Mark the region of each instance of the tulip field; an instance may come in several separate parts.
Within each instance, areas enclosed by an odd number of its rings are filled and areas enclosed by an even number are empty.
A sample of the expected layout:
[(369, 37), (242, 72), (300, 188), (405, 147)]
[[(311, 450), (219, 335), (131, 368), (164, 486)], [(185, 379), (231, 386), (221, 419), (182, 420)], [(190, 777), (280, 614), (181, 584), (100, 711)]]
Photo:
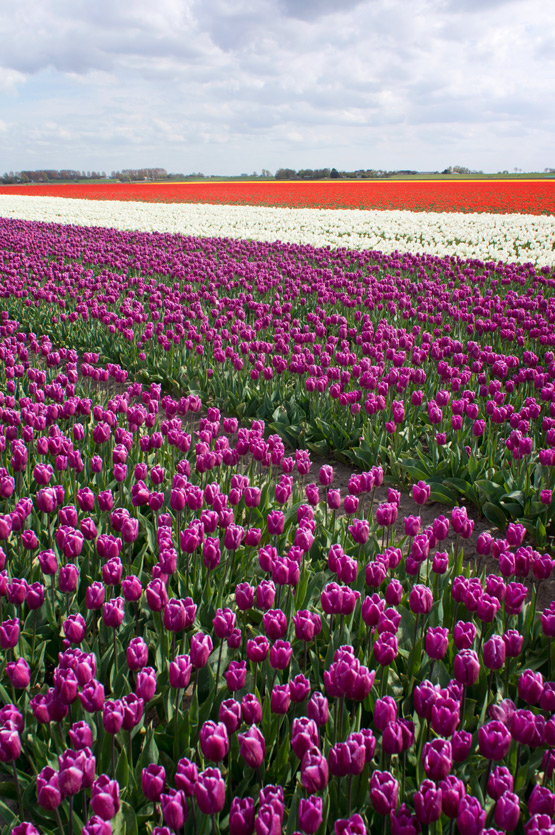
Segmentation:
[(137, 201), (155, 203), (172, 203), (213, 204), (297, 208), (406, 210), (430, 212), (449, 212), (542, 215), (552, 215), (555, 211), (555, 182), (551, 180), (503, 179), (479, 180), (391, 180), (326, 181), (316, 182), (305, 181), (213, 182), (154, 183), (44, 184), (17, 186), (0, 186), (0, 194), (67, 198), (101, 201)]
[(96, 187), (0, 189), (0, 832), (18, 835), (310, 835), (555, 833), (555, 604), (552, 573), (555, 556), (555, 183), (449, 183), (364, 183), (274, 184), (244, 183), (240, 201), (222, 187), (148, 184), (102, 192)]

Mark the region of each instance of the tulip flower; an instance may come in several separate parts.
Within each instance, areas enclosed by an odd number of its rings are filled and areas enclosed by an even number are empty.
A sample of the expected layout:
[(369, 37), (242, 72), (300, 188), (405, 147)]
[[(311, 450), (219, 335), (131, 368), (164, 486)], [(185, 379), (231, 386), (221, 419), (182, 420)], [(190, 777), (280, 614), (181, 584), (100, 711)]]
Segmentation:
[(256, 725), (251, 725), (246, 732), (238, 735), (240, 749), (240, 754), (248, 765), (252, 768), (259, 768), (264, 758), (265, 752), (265, 741), (264, 737)]
[(382, 816), (389, 815), (397, 807), (399, 786), (397, 780), (387, 771), (381, 771), (375, 770), (370, 777), (370, 801), (375, 811)]
[(188, 809), (185, 795), (183, 791), (174, 789), (169, 789), (168, 793), (161, 793), (160, 800), (162, 813), (165, 823), (173, 829), (180, 830), (183, 826), (188, 816)]
[(198, 774), (198, 777), (194, 785), (195, 797), (200, 810), (205, 814), (216, 814), (221, 811), (225, 803), (225, 783), (218, 768), (208, 768)]
[(323, 815), (323, 802), (320, 796), (312, 795), (307, 798), (301, 798), (299, 802), (298, 813), (298, 824), (302, 831), (308, 835), (314, 835), (322, 823)]

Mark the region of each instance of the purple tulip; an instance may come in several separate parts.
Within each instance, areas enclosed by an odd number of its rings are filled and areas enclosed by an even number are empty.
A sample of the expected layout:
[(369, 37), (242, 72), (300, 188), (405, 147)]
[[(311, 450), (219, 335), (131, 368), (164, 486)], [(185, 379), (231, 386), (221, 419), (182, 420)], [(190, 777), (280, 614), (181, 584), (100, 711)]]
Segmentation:
[(301, 781), (304, 788), (307, 792), (312, 793), (321, 792), (327, 785), (329, 778), (328, 762), (318, 749), (315, 748), (304, 753), (301, 763)]
[(98, 777), (93, 783), (91, 789), (91, 807), (95, 815), (104, 820), (111, 820), (117, 813), (120, 807), (119, 792), (119, 786), (116, 780), (111, 780), (106, 773)]
[(213, 648), (212, 640), (210, 636), (201, 632), (198, 632), (191, 636), (190, 645), (190, 656), (192, 665), (196, 669), (201, 669), (206, 665)]
[(144, 703), (150, 701), (155, 695), (157, 683), (155, 670), (151, 667), (145, 667), (136, 673), (136, 682), (135, 691), (137, 696), (143, 699)]
[(59, 806), (62, 800), (62, 796), (59, 784), (59, 773), (52, 768), (47, 766), (41, 770), (37, 777), (37, 802), (43, 808), (49, 810), (54, 810)]
[(297, 757), (301, 760), (305, 753), (314, 747), (319, 748), (318, 726), (315, 721), (307, 717), (293, 718), (291, 737), (291, 746)]
[(189, 655), (184, 654), (176, 657), (169, 665), (169, 680), (171, 688), (180, 689), (186, 689), (190, 682), (192, 670), (192, 665)]
[(256, 589), (256, 604), (259, 609), (266, 611), (273, 608), (276, 591), (274, 583), (270, 580), (262, 580), (258, 585)]
[(454, 672), (456, 680), (464, 686), (471, 686), (477, 681), (480, 670), (480, 666), (478, 657), (475, 651), (468, 649), (463, 649), (458, 652), (454, 660)]
[(251, 725), (245, 733), (238, 734), (238, 738), (240, 747), (240, 753), (247, 764), (252, 768), (259, 768), (264, 759), (265, 751), (265, 741), (264, 737), (256, 725)]
[(87, 610), (98, 610), (103, 606), (105, 599), (105, 586), (99, 581), (95, 581), (86, 589), (85, 603)]
[(301, 672), (299, 674), (289, 681), (289, 688), (292, 701), (298, 704), (302, 703), (306, 699), (307, 699), (310, 692), (310, 682)]
[(419, 835), (421, 828), (420, 824), (416, 816), (412, 815), (407, 805), (403, 802), (397, 811), (390, 811), (390, 823), (392, 835)]
[[(536, 784), (533, 789), (528, 800), (528, 810), (530, 815), (545, 814), (552, 818), (555, 813), (555, 795), (546, 787)], [(512, 785), (505, 793), (510, 793), (512, 790)]]
[(459, 621), (455, 624), (453, 636), (455, 647), (459, 650), (466, 650), (471, 648), (474, 642), (476, 635), (476, 628), (472, 622), (467, 622)]
[(483, 648), (483, 660), (486, 667), (491, 670), (498, 670), (502, 668), (506, 657), (506, 645), (504, 639), (498, 635), (493, 635), (489, 640), (484, 643)]
[(262, 720), (262, 706), (256, 695), (252, 693), (249, 693), (242, 697), (241, 705), (242, 715), (244, 721), (247, 725), (260, 724)]
[(528, 710), (516, 710), (511, 720), (510, 731), (512, 738), (521, 744), (525, 744), (531, 747), (538, 747), (542, 745), (544, 741), (545, 731), (545, 720), (543, 716), (534, 714)]
[(217, 638), (224, 639), (228, 638), (235, 627), (236, 621), (236, 615), (228, 608), (223, 609), (218, 609), (213, 620), (214, 632)]
[(198, 774), (198, 777), (194, 785), (196, 800), (201, 811), (205, 814), (216, 814), (222, 810), (225, 803), (225, 783), (218, 768), (208, 768)]
[(293, 652), (291, 644), (287, 641), (277, 639), (270, 649), (269, 658), (270, 666), (276, 670), (285, 670), (289, 665)]
[(413, 796), (416, 818), (423, 824), (427, 825), (440, 819), (442, 812), (442, 790), (431, 780), (425, 779), (421, 783), (417, 791)]
[(136, 637), (131, 640), (126, 651), (126, 658), (128, 667), (131, 671), (136, 672), (146, 666), (148, 662), (148, 647), (144, 640), (140, 637)]
[(137, 602), (140, 598), (142, 594), (142, 585), (140, 579), (134, 575), (129, 575), (124, 578), (121, 584), (121, 590), (125, 600), (128, 602)]
[(228, 689), (232, 692), (236, 692), (240, 690), (245, 686), (246, 674), (246, 661), (231, 661), (224, 675)]
[(513, 792), (513, 778), (507, 767), (503, 766), (497, 766), (491, 771), (487, 785), (487, 794), (496, 801), (504, 792)]
[(481, 835), (486, 821), (486, 813), (477, 798), (466, 795), (460, 800), (457, 817), (457, 826), (461, 835)]
[(62, 624), (63, 631), (69, 642), (79, 644), (83, 639), (86, 632), (86, 623), (83, 617), (79, 612), (77, 614), (69, 616)]
[(282, 511), (276, 510), (272, 510), (267, 517), (267, 529), (270, 536), (278, 536), (282, 534), (284, 529), (284, 515)]
[(422, 759), (425, 772), (427, 777), (432, 780), (437, 781), (444, 779), (451, 769), (453, 762), (451, 743), (447, 740), (438, 738), (424, 744)]
[(84, 685), (83, 690), (78, 694), (82, 706), (85, 711), (91, 713), (97, 712), (103, 708), (105, 700), (105, 695), (104, 686), (99, 682), (93, 679)]
[(390, 721), (383, 730), (382, 737), (382, 748), (385, 754), (389, 756), (403, 752), (404, 740), (404, 731), (403, 726), (400, 721)]
[(285, 810), (284, 794), (283, 787), (270, 784), (260, 789), (259, 796), (259, 802), (260, 808), (267, 806), (271, 807), (277, 815), (281, 824), (283, 821)]
[(311, 612), (307, 610), (301, 610), (294, 615), (293, 619), (295, 630), (295, 637), (299, 640), (307, 642), (313, 640), (320, 633), (322, 626), (320, 615)]
[(431, 590), (427, 586), (417, 585), (411, 588), (409, 599), (409, 605), (412, 612), (417, 615), (427, 614), (432, 608), (433, 599)]
[(520, 697), (526, 702), (531, 705), (537, 704), (541, 697), (544, 687), (542, 674), (528, 669), (519, 675), (518, 686), (518, 692)]
[(92, 730), (87, 722), (83, 721), (80, 721), (73, 724), (70, 729), (68, 734), (70, 743), (75, 750), (81, 750), (87, 748), (92, 748), (93, 742)]
[(493, 720), (480, 727), (478, 733), (479, 750), (482, 755), (488, 759), (496, 761), (501, 760), (506, 756), (510, 747), (512, 739), (511, 734), (501, 721)]
[(256, 835), (279, 835), (281, 831), (281, 818), (273, 806), (266, 804), (260, 804), (258, 814), (255, 820), (255, 831)]
[(117, 597), (104, 603), (102, 609), (102, 615), (104, 623), (110, 628), (117, 629), (122, 624), (124, 616), (124, 597)]
[(195, 763), (191, 762), (188, 758), (181, 758), (178, 762), (175, 777), (175, 783), (177, 788), (183, 791), (186, 797), (193, 797), (195, 793), (194, 787), (198, 778), (198, 769)]
[(104, 703), (103, 708), (102, 719), (104, 728), (107, 733), (114, 735), (120, 731), (123, 725), (124, 715), (124, 708), (121, 700), (109, 700)]
[(435, 660), (442, 660), (447, 652), (449, 637), (449, 632), (447, 628), (443, 627), (430, 627), (426, 633), (425, 644), (426, 653), (427, 653), (429, 657)]
[(152, 802), (158, 802), (165, 787), (166, 774), (163, 766), (152, 763), (142, 769), (141, 776), (141, 784), (143, 793), (146, 799)]
[(381, 771), (375, 770), (370, 777), (370, 801), (375, 811), (382, 816), (388, 815), (397, 807), (399, 787), (397, 780), (387, 771)]
[(200, 730), (199, 739), (200, 746), (204, 757), (215, 762), (222, 760), (227, 754), (229, 750), (229, 739), (227, 729), (224, 723), (216, 723), (212, 721), (207, 721), (202, 726)]
[(335, 835), (367, 835), (367, 831), (362, 817), (358, 814), (354, 814), (349, 819), (339, 819), (335, 821), (334, 826)]
[(246, 582), (242, 582), (236, 586), (235, 595), (237, 606), (241, 611), (247, 611), (253, 607), (254, 603), (255, 588)]
[(6, 666), (6, 673), (11, 683), (15, 689), (24, 689), (29, 685), (31, 677), (31, 671), (28, 663), (22, 656), (15, 662), (8, 662)]
[(130, 693), (122, 698), (121, 700), (124, 710), (123, 729), (129, 731), (133, 729), (142, 719), (144, 711), (144, 700), (133, 693)]
[(555, 825), (547, 814), (537, 814), (532, 816), (524, 826), (525, 835), (555, 835)]
[(299, 802), (298, 813), (298, 823), (301, 830), (308, 835), (314, 835), (322, 823), (323, 817), (322, 813), (323, 807), (323, 802), (322, 798), (315, 795), (312, 795), (307, 798), (301, 798)]
[(168, 793), (162, 793), (160, 797), (161, 806), (164, 822), (173, 829), (180, 830), (183, 826), (188, 816), (188, 810), (185, 793), (181, 790), (175, 789), (169, 789)]
[(230, 835), (250, 835), (254, 832), (255, 814), (254, 800), (250, 797), (241, 798), (234, 796), (231, 802), (229, 817), (229, 829)]
[(85, 778), (85, 762), (87, 758), (88, 749), (78, 752), (68, 749), (58, 757), (59, 770), (58, 777), (59, 787), (63, 797), (72, 796), (76, 795), (83, 786)]
[(466, 793), (466, 789), (463, 781), (453, 775), (448, 775), (438, 783), (438, 787), (441, 791), (441, 798), (442, 810), (448, 817), (453, 819), (457, 817), (459, 803)]
[(329, 706), (327, 698), (321, 692), (315, 691), (308, 701), (306, 710), (308, 718), (314, 721), (317, 726), (323, 726), (328, 722), (329, 716)]
[(383, 632), (376, 641), (373, 648), (375, 658), (378, 663), (383, 666), (388, 666), (396, 658), (398, 651), (398, 642), (396, 636), (388, 632)]
[(434, 732), (442, 736), (450, 737), (455, 731), (460, 721), (460, 703), (449, 697), (439, 696), (432, 707), (431, 720), (431, 725)]
[(263, 635), (258, 635), (253, 638), (246, 641), (246, 651), (247, 659), (255, 664), (262, 663), (266, 658), (268, 654), (270, 646), (268, 639)]
[(520, 804), (518, 796), (510, 791), (505, 791), (498, 799), (495, 806), (494, 815), (494, 822), (504, 831), (511, 831), (515, 829), (518, 824), (520, 817)]
[(430, 495), (431, 489), (429, 485), (422, 481), (420, 481), (415, 485), (413, 485), (412, 494), (413, 499), (417, 504), (421, 505), (425, 504), (428, 500)]

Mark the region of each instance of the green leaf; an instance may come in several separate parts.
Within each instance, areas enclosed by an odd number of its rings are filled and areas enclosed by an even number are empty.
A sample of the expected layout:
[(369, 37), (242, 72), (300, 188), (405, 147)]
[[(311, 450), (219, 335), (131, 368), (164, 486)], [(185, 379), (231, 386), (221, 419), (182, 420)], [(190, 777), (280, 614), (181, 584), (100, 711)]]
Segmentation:
[(519, 490), (515, 490), (517, 491), (512, 491), (505, 494), (502, 498), (503, 501), (505, 499), (514, 501), (519, 503), (524, 508), (525, 498), (523, 491)]
[(19, 816), (6, 804), (0, 799), (0, 813), (4, 819), (11, 829), (20, 822)]
[(433, 482), (430, 485), (430, 495), (429, 500), (453, 506), (458, 503), (458, 496), (453, 490), (441, 483)]
[(546, 539), (546, 529), (542, 519), (537, 518), (536, 523), (536, 539), (538, 544), (544, 544)]
[(12, 781), (2, 781), (0, 784), (0, 797), (5, 798), (16, 799), (17, 797), (16, 784)]
[(475, 504), (479, 504), (479, 495), (474, 485), (462, 478), (454, 477), (447, 478), (444, 483), (453, 488), (462, 496)]
[(492, 480), (487, 478), (477, 480), (475, 484), (478, 490), (486, 496), (488, 501), (498, 501), (505, 493), (503, 486), (496, 483)]
[(518, 518), (522, 513), (522, 507), (518, 503), (510, 501), (505, 501), (501, 498), (500, 502), (504, 511), (505, 511), (513, 518)]
[(122, 747), (118, 760), (116, 768), (116, 778), (120, 786), (127, 786), (129, 779), (129, 768), (128, 759), (125, 747)]
[(309, 450), (316, 455), (320, 455), (323, 456), (328, 454), (332, 448), (327, 440), (322, 440), (318, 442), (313, 442), (307, 441), (306, 445)]
[(159, 759), (159, 752), (155, 737), (154, 729), (150, 728), (147, 733), (145, 742), (135, 768), (135, 775), (138, 782), (140, 782), (142, 769), (152, 763), (157, 764)]
[(506, 515), (500, 506), (492, 503), (493, 502), (487, 502), (482, 506), (482, 511), (486, 519), (499, 528), (504, 529), (507, 523), (507, 519)]
[(430, 474), (429, 470), (420, 462), (417, 462), (413, 460), (409, 459), (399, 462), (400, 469), (416, 481), (422, 480), (424, 481), (428, 479)]

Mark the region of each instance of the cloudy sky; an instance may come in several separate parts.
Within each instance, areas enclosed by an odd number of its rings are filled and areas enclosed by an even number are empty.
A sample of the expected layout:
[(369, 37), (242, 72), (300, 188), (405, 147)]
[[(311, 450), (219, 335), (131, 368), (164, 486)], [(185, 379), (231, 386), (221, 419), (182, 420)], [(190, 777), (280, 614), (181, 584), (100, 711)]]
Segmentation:
[(550, 0), (17, 0), (0, 6), (0, 171), (45, 168), (69, 168), (106, 171), (127, 167), (159, 166), (181, 173), (234, 174), (284, 167), (390, 168), (440, 169), (457, 164), (487, 171), (518, 168), (533, 171), (555, 166), (555, 4)]

